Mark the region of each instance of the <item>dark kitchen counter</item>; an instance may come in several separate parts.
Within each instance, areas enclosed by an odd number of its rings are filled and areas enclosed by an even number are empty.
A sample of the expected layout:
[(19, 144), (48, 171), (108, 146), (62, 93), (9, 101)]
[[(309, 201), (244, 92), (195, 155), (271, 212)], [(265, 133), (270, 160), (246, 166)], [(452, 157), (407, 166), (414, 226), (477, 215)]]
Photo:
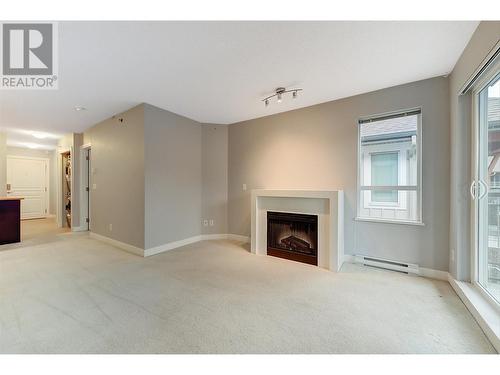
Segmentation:
[(0, 245), (19, 242), (21, 241), (20, 216), (20, 205), (23, 198), (19, 197), (0, 197)]

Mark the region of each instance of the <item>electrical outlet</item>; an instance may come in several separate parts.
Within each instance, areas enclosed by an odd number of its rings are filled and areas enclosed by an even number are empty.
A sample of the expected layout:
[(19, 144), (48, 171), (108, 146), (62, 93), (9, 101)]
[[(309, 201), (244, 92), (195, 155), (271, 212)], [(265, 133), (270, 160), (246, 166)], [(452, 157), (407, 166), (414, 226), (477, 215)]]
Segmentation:
[(247, 190), (247, 185), (245, 184), (242, 185), (242, 190), (245, 191)]
[(113, 229), (113, 225), (110, 223), (108, 227), (109, 227), (109, 228), (110, 233)]
[(209, 222), (209, 225), (212, 226), (214, 225), (214, 221), (212, 218)]
[(208, 226), (208, 220), (204, 219), (206, 220), (203, 220), (203, 226)]

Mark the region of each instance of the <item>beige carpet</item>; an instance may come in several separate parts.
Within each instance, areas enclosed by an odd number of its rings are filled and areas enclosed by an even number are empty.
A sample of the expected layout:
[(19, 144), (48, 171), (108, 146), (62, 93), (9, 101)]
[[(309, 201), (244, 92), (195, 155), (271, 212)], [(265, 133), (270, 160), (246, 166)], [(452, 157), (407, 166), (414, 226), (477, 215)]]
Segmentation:
[(7, 245), (0, 245), (0, 251), (29, 246), (33, 246), (57, 241), (62, 238), (58, 235), (65, 233), (70, 233), (70, 228), (58, 228), (55, 218), (45, 218), (43, 219), (30, 219), (21, 221), (21, 242)]
[(63, 235), (64, 239), (53, 243), (0, 252), (0, 352), (5, 353), (491, 353), (495, 351), (448, 283), (345, 264), (341, 273), (336, 274), (315, 267), (270, 257), (255, 256), (236, 243), (225, 241), (205, 241), (144, 259), (89, 238), (85, 235)]

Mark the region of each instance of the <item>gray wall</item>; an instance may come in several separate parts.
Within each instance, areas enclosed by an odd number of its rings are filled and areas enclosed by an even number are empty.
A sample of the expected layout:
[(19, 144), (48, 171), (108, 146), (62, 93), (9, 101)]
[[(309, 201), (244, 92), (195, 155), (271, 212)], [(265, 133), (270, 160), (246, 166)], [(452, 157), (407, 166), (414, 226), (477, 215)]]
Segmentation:
[(56, 214), (56, 202), (57, 182), (56, 178), (57, 172), (56, 153), (55, 151), (43, 150), (32, 149), (19, 147), (15, 147), (7, 146), (7, 155), (18, 156), (32, 157), (39, 158), (49, 158), (49, 214), (53, 215)]
[[(145, 210), (144, 201), (145, 192), (144, 173), (144, 105), (139, 105), (123, 113), (102, 122), (84, 132), (83, 143), (92, 143), (92, 166), (91, 180), (97, 187), (94, 191), (91, 185), (91, 230), (96, 233), (144, 249), (144, 214)], [(109, 224), (112, 224), (112, 231), (109, 230)], [(123, 118), (123, 122), (119, 122), (119, 118)]]
[(6, 196), (6, 177), (7, 179), (6, 170), (6, 159), (7, 151), (6, 140), (7, 138), (5, 133), (0, 132), (0, 197), (2, 197)]
[(227, 211), (228, 189), (228, 125), (203, 124), (202, 130), (202, 219), (209, 220), (213, 220), (213, 226), (202, 226), (202, 234), (222, 234), (227, 233)]
[(200, 123), (156, 107), (144, 104), (145, 132), (144, 138), (145, 160), (145, 249), (199, 235), (201, 231), (201, 221), (202, 173), (201, 169), (202, 131)]
[(451, 275), (460, 280), (470, 280), (470, 251), (471, 247), (470, 226), (470, 211), (471, 203), (469, 193), (469, 186), (471, 182), (471, 165), (470, 161), (471, 149), (471, 95), (459, 96), (458, 93), (463, 85), (498, 41), (500, 37), (500, 21), (481, 22), (472, 37), (456, 64), (450, 77), (450, 116), (451, 160), (450, 168), (451, 172), (450, 199), (451, 203), (450, 210), (450, 252), (454, 252), (456, 256), (450, 257), (449, 268)]
[[(234, 124), (229, 126), (229, 153), (228, 214), (229, 232), (248, 236), (250, 232), (250, 191), (257, 188), (278, 189), (323, 189), (328, 190), (343, 189), (346, 195), (345, 208), (345, 250), (347, 254), (364, 254), (420, 264), (420, 266), (448, 271), (449, 193), (449, 87), (447, 78), (438, 77), (343, 99), (284, 113)], [(357, 121), (359, 117), (402, 109), (417, 107), (422, 106), (423, 138), (423, 227), (397, 224), (356, 222), (357, 134)], [(247, 191), (242, 190), (243, 183), (247, 184)]]

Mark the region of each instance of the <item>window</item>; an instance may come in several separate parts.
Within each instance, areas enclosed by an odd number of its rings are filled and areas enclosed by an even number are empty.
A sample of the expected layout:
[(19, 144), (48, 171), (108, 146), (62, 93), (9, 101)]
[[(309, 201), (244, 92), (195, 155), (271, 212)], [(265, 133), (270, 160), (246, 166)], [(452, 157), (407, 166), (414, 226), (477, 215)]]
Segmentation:
[[(380, 185), (385, 186), (398, 185), (398, 153), (392, 152), (387, 152), (385, 153), (371, 154), (371, 179), (374, 186)], [(374, 190), (371, 194), (371, 202), (384, 204), (391, 203), (398, 203), (398, 195), (396, 191), (380, 190)]]
[(358, 159), (359, 163), (358, 190), (358, 219), (408, 223), (421, 223), (421, 184), (420, 161), (421, 137), (421, 109), (407, 111), (373, 117), (359, 120), (359, 152)]

